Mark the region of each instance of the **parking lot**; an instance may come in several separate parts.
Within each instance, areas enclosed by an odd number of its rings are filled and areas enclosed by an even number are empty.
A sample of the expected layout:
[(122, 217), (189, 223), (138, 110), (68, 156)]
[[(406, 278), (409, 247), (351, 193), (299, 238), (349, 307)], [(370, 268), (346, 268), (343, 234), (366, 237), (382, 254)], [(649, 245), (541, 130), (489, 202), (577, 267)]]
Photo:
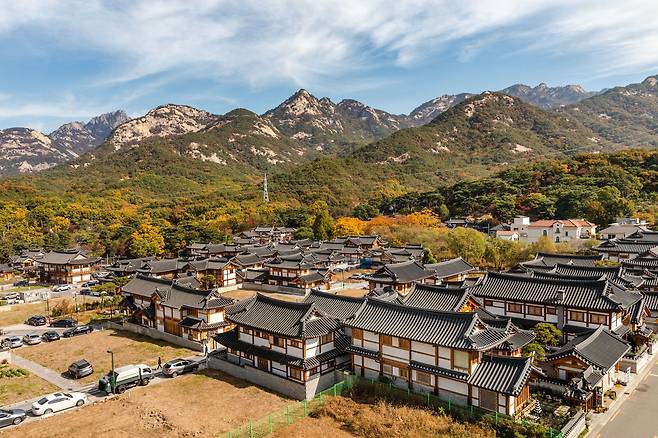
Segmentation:
[(205, 370), (192, 374), (188, 374), (174, 378), (161, 378), (146, 387), (139, 387), (120, 395), (108, 398), (92, 396), (94, 401), (105, 400), (101, 403), (88, 404), (81, 408), (62, 412), (39, 420), (30, 419), (21, 425), (0, 429), (0, 436), (13, 437), (34, 437), (53, 436), (54, 430), (58, 436), (93, 437), (130, 437), (153, 438), (191, 436), (217, 436), (260, 416), (264, 413), (283, 408), (292, 401), (214, 370)]

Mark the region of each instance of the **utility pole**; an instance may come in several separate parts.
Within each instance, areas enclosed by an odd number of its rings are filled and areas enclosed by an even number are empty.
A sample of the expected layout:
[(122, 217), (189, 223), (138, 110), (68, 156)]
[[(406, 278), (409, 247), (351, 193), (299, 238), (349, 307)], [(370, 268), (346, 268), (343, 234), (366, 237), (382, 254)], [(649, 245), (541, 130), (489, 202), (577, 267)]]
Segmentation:
[(266, 172), (264, 178), (263, 195), (263, 199), (264, 203), (269, 203), (269, 197), (268, 186), (267, 175)]

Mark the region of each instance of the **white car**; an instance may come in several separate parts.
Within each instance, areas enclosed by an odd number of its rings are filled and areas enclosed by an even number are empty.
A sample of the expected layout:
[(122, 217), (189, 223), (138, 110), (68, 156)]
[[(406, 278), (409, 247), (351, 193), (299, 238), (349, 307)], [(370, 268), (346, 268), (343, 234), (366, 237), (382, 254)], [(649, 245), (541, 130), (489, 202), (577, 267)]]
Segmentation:
[(24, 344), (30, 345), (34, 345), (42, 343), (41, 342), (41, 337), (39, 334), (33, 333), (31, 334), (26, 334), (23, 338), (22, 340)]
[(85, 393), (77, 392), (58, 392), (46, 396), (37, 401), (32, 404), (32, 413), (37, 416), (48, 414), (70, 408), (76, 406), (81, 406), (85, 404), (87, 400), (87, 396)]
[(66, 284), (62, 285), (56, 286), (52, 289), (56, 292), (61, 292), (71, 290), (73, 289), (72, 285)]
[(11, 336), (13, 337), (9, 337), (2, 340), (2, 345), (3, 347), (12, 348), (18, 348), (23, 346), (23, 343), (20, 337), (16, 336)]

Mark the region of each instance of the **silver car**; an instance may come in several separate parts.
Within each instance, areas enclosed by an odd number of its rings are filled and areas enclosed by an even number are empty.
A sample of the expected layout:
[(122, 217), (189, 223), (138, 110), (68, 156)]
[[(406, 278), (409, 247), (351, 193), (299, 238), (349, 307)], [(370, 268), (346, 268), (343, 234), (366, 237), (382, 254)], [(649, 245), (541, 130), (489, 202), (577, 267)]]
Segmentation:
[(185, 359), (175, 359), (166, 363), (163, 367), (162, 371), (164, 375), (171, 377), (175, 377), (183, 373), (196, 371), (199, 367), (199, 363)]
[(42, 343), (41, 342), (41, 336), (35, 333), (31, 333), (33, 334), (27, 334), (23, 337), (22, 342), (25, 344), (30, 345), (34, 345)]
[(26, 417), (26, 411), (19, 409), (0, 409), (0, 427), (12, 425), (17, 425), (21, 423)]
[(17, 348), (23, 346), (23, 342), (20, 337), (14, 336), (6, 338), (2, 341), (2, 345), (3, 347), (12, 348)]

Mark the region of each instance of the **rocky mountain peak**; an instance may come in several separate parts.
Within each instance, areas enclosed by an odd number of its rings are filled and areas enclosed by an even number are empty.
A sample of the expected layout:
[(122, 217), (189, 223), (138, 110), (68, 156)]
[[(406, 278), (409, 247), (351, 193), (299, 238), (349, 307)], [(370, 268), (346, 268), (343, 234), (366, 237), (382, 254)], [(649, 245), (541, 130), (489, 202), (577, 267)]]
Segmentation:
[(467, 98), (473, 96), (473, 94), (463, 93), (456, 95), (443, 95), (426, 102), (412, 110), (409, 116), (414, 126), (425, 124), (429, 122), (448, 109), (460, 103)]
[(643, 80), (642, 84), (646, 85), (650, 87), (655, 87), (658, 83), (658, 75), (653, 75), (655, 76), (650, 76)]
[(210, 113), (187, 105), (167, 104), (155, 108), (149, 111), (143, 116), (129, 121), (118, 126), (109, 139), (117, 150), (129, 144), (133, 144), (149, 137), (165, 137), (175, 135), (182, 135), (191, 132), (196, 132), (206, 127), (213, 117)]
[(117, 126), (130, 120), (130, 119), (126, 112), (122, 110), (118, 110), (116, 111), (102, 114), (93, 118), (85, 124), (85, 128), (96, 138), (107, 138)]

